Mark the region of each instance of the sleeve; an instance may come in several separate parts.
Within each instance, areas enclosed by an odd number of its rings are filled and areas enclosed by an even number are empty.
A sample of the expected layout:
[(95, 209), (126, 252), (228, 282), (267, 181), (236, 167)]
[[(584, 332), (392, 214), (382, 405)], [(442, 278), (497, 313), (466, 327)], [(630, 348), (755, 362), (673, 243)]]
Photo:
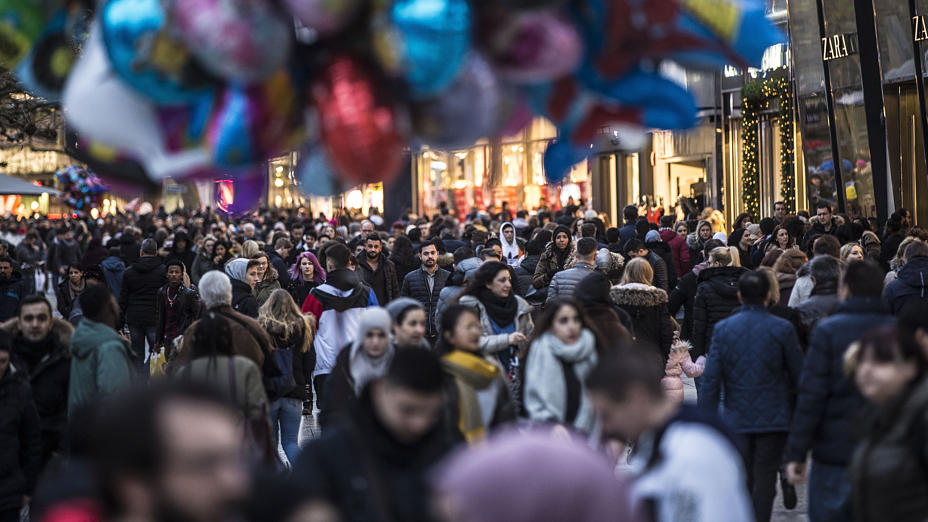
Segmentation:
[(812, 334), (808, 352), (805, 356), (799, 378), (798, 397), (785, 452), (785, 459), (789, 462), (805, 462), (807, 452), (811, 448), (814, 435), (824, 414), (828, 392), (828, 385), (830, 369), (827, 351), (828, 339), (822, 328), (816, 328)]
[(164, 327), (163, 320), (164, 322), (163, 298), (159, 289), (156, 293), (155, 310), (155, 326), (156, 330), (155, 341), (157, 343), (162, 343), (164, 339)]
[(109, 395), (123, 390), (127, 388), (131, 385), (131, 376), (132, 370), (129, 360), (121, 353), (125, 348), (115, 344), (123, 341), (111, 341), (104, 346), (99, 352), (102, 356), (98, 358), (96, 369), (96, 378), (99, 391), (105, 395)]
[(795, 282), (789, 298), (788, 306), (792, 308), (796, 308), (803, 302), (808, 299), (809, 295), (811, 292), (813, 284), (810, 278), (806, 277), (799, 277)]
[(563, 383), (559, 381), (560, 373), (560, 368), (556, 369), (558, 375), (554, 375), (555, 370), (554, 366), (557, 362), (553, 361), (545, 349), (534, 343), (526, 360), (524, 383), (524, 403), (527, 416), (532, 420), (538, 422), (562, 422), (564, 406), (558, 408), (558, 404), (563, 402), (560, 398), (564, 397), (565, 392)]
[(655, 265), (654, 286), (665, 291), (669, 291), (668, 284), (668, 279), (667, 266), (663, 259), (658, 259)]
[(684, 289), (682, 288), (684, 284), (684, 278), (679, 278), (676, 287), (669, 293), (668, 310), (670, 314), (675, 316), (686, 301), (686, 297)]
[(124, 322), (128, 304), (129, 294), (131, 290), (127, 284), (130, 272), (128, 268), (122, 275), (122, 281), (120, 287), (119, 305), (120, 307), (122, 318), (122, 322)]
[(392, 264), (392, 262), (387, 261), (390, 265), (390, 270), (388, 276), (388, 283), (390, 286), (390, 294), (395, 298), (400, 296), (400, 291), (395, 265)]
[(683, 361), (682, 366), (684, 373), (691, 378), (699, 377), (704, 374), (706, 362), (705, 356), (699, 356), (694, 362), (691, 358), (691, 356), (687, 354), (686, 359)]
[(541, 255), (541, 256), (535, 270), (532, 281), (533, 286), (537, 289), (543, 288), (548, 283), (546, 270), (547, 264), (547, 251)]
[(68, 305), (71, 303), (67, 303), (67, 297), (60, 287), (55, 287), (55, 293), (57, 306), (57, 310), (66, 321), (68, 318), (69, 314)]
[(720, 340), (721, 336), (715, 336), (712, 341), (712, 347), (707, 358), (704, 372), (702, 378), (702, 385), (697, 398), (698, 405), (712, 412), (716, 412), (719, 406), (721, 381), (723, 374), (722, 367), (722, 352), (725, 348), (725, 343)]
[(399, 295), (405, 297), (410, 297), (409, 280), (410, 275), (408, 273), (403, 279)]
[(546, 300), (546, 304), (549, 303), (558, 296), (559, 292), (559, 279), (556, 273), (551, 281), (549, 286)]
[(697, 290), (694, 301), (693, 314), (693, 351), (696, 356), (705, 355), (707, 351), (707, 341), (706, 337), (708, 325), (706, 302), (705, 295)]
[(304, 314), (311, 314), (317, 319), (317, 324), (320, 319), (323, 311), (321, 303), (311, 294), (308, 294), (301, 307), (301, 312)]
[(784, 328), (784, 344), (783, 348), (784, 352), (784, 358), (789, 379), (790, 389), (794, 391), (797, 390), (800, 376), (803, 357), (800, 346), (799, 340), (794, 328), (791, 325)]
[(245, 373), (245, 383), (246, 409), (249, 419), (259, 419), (262, 415), (266, 415), (268, 410), (268, 401), (266, 393), (263, 386), (260, 369), (253, 363), (247, 365), (247, 370)]
[(480, 348), (483, 353), (495, 353), (503, 350), (509, 347), (509, 334), (484, 334), (480, 339)]
[(682, 271), (678, 271), (678, 274), (681, 278), (689, 270), (691, 265), (691, 261), (690, 254), (688, 246), (685, 241), (682, 241), (680, 245), (679, 252), (680, 258), (679, 260)]
[(23, 408), (19, 433), (20, 449), (20, 461), (26, 480), (26, 494), (31, 496), (41, 471), (42, 449), (42, 439), (37, 411), (27, 384), (24, 386)]
[(669, 355), (671, 346), (673, 342), (673, 328), (670, 315), (666, 306), (667, 305), (662, 305), (658, 308), (658, 312), (660, 315), (660, 344), (659, 348), (665, 359), (666, 360)]

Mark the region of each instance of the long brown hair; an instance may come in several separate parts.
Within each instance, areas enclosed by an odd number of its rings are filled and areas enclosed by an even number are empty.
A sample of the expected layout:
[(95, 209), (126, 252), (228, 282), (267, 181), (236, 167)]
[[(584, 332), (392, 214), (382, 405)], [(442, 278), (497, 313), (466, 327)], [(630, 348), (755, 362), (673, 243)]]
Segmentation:
[(303, 336), (301, 350), (304, 354), (312, 344), (315, 322), (312, 316), (303, 315), (287, 290), (277, 289), (271, 293), (266, 302), (259, 308), (258, 323), (270, 334), (275, 335), (287, 341), (293, 340), (295, 336)]

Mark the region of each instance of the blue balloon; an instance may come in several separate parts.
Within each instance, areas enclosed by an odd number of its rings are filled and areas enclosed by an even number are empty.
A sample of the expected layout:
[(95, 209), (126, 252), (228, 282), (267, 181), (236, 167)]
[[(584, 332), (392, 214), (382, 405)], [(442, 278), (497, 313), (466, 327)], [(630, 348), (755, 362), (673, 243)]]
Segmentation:
[(317, 146), (309, 149), (302, 154), (296, 172), (296, 177), (302, 192), (319, 196), (333, 196), (340, 193), (335, 172), (329, 162), (323, 147)]
[(471, 44), (471, 11), (467, 0), (399, 0), (392, 7), (391, 20), (399, 39), (401, 69), (413, 97), (420, 98), (435, 96), (449, 86), (455, 78), (464, 63)]
[(559, 139), (550, 142), (544, 153), (543, 163), (546, 179), (552, 183), (558, 183), (562, 181), (569, 172), (571, 167), (589, 156), (590, 149), (586, 149), (570, 145), (566, 140)]
[(165, 26), (167, 19), (160, 0), (111, 0), (102, 8), (101, 23), (105, 47), (114, 69), (126, 83), (160, 105), (181, 105), (194, 102), (210, 89), (210, 85), (195, 81), (188, 77), (191, 59), (186, 48), (177, 40), (170, 36)]
[(249, 101), (247, 95), (242, 89), (233, 87), (227, 90), (219, 113), (213, 122), (209, 131), (214, 160), (219, 166), (241, 166), (253, 163), (259, 159), (250, 133), (249, 124), (252, 120), (249, 113)]

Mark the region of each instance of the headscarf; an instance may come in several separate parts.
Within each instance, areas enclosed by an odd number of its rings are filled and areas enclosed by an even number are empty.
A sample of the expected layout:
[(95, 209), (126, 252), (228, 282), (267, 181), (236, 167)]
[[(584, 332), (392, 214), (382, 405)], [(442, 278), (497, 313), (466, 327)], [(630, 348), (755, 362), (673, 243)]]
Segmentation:
[(397, 321), (400, 315), (407, 310), (411, 308), (417, 308), (424, 311), (425, 309), (421, 303), (413, 298), (405, 297), (400, 297), (389, 302), (385, 307), (391, 318), (391, 322)]
[(317, 284), (321, 284), (325, 282), (326, 274), (316, 256), (311, 252), (303, 252), (298, 255), (295, 263), (290, 267), (289, 272), (291, 279), (294, 280), (302, 281), (302, 274), (300, 268), (301, 260), (308, 257), (314, 266), (313, 277), (313, 282)]
[(394, 354), (393, 344), (388, 342), (385, 353), (377, 358), (370, 357), (362, 348), (366, 334), (372, 330), (381, 329), (387, 337), (390, 331), (391, 321), (390, 315), (384, 308), (376, 307), (366, 308), (360, 315), (357, 338), (351, 346), (349, 354), (350, 372), (355, 393), (360, 394), (365, 385), (371, 380), (385, 375)]
[[(563, 270), (567, 259), (571, 252), (571, 245), (573, 240), (569, 228), (563, 225), (558, 225), (554, 230), (552, 236), (552, 248), (555, 255), (558, 267), (558, 270)], [(563, 251), (557, 248), (556, 238), (561, 231), (568, 236), (568, 242)]]
[(237, 258), (228, 262), (225, 267), (225, 274), (231, 279), (245, 282), (245, 278), (247, 270), (248, 260), (243, 258)]
[[(499, 237), (502, 247), (502, 256), (504, 261), (511, 266), (519, 266), (520, 251), (515, 234), (516, 229), (512, 223), (507, 221), (501, 224), (499, 230)], [(513, 241), (510, 243), (506, 241), (503, 231), (506, 226), (511, 227), (513, 231)]]

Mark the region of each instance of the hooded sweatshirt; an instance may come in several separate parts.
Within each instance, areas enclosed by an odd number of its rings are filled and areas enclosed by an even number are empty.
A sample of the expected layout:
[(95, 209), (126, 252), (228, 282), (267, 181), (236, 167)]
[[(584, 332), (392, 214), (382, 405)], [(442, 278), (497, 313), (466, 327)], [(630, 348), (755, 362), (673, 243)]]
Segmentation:
[(899, 269), (897, 278), (887, 285), (884, 292), (884, 298), (892, 313), (897, 314), (901, 311), (906, 302), (911, 298), (928, 299), (928, 257), (917, 257), (912, 259)]
[(378, 329), (383, 331), (385, 336), (389, 336), (391, 321), (390, 315), (384, 308), (373, 307), (363, 310), (359, 317), (358, 333), (357, 338), (350, 347), (349, 361), (350, 373), (355, 394), (360, 395), (361, 391), (371, 380), (385, 375), (394, 354), (393, 343), (387, 342), (386, 351), (379, 357), (373, 358), (363, 350), (363, 343), (368, 332)]
[(311, 291), (302, 305), (302, 313), (312, 313), (317, 318), (318, 329), (314, 341), (314, 346), (317, 355), (316, 364), (313, 376), (326, 375), (332, 372), (338, 354), (342, 348), (352, 343), (358, 338), (361, 312), (367, 307), (379, 305), (374, 292), (360, 280), (355, 272), (347, 269), (337, 269), (328, 273), (326, 283), (316, 287)]
[[(522, 257), (522, 253), (517, 243), (516, 229), (512, 223), (508, 222), (505, 222), (500, 225), (499, 232), (499, 237), (502, 247), (502, 258), (507, 264), (513, 267), (519, 266), (520, 261)], [(506, 226), (512, 227), (513, 233), (513, 239), (511, 243), (507, 242), (505, 237), (503, 231)]]

